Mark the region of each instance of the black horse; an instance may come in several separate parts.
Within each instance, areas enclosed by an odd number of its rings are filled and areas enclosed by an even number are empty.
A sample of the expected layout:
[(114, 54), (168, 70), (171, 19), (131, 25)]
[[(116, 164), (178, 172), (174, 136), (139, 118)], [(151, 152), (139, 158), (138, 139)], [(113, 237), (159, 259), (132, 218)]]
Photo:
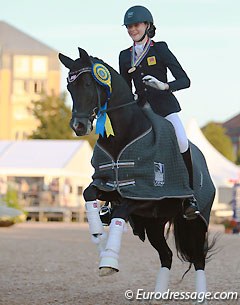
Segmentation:
[[(90, 57), (85, 50), (79, 48), (80, 58), (73, 60), (63, 54), (59, 54), (60, 61), (70, 70), (67, 87), (73, 100), (72, 117), (70, 125), (78, 137), (89, 134), (93, 128), (93, 120), (97, 119), (97, 129), (100, 134), (93, 153), (92, 163), (95, 168), (92, 184), (84, 191), (84, 198), (86, 202), (86, 210), (93, 241), (98, 244), (100, 251), (100, 275), (108, 275), (118, 271), (118, 257), (123, 229), (125, 221), (129, 221), (133, 229), (134, 234), (139, 236), (143, 242), (146, 234), (151, 244), (158, 252), (161, 263), (155, 290), (162, 292), (167, 290), (169, 274), (172, 262), (172, 252), (168, 246), (165, 237), (165, 226), (168, 222), (174, 225), (174, 233), (177, 251), (184, 260), (194, 265), (196, 272), (196, 292), (205, 291), (206, 287), (204, 270), (206, 257), (208, 250), (208, 225), (210, 212), (215, 194), (215, 189), (211, 180), (204, 157), (197, 147), (190, 142), (193, 163), (194, 177), (194, 194), (197, 199), (201, 214), (194, 220), (185, 220), (182, 211), (183, 200), (192, 195), (192, 190), (188, 186), (188, 175), (177, 145), (176, 137), (171, 123), (157, 115), (153, 112), (147, 103), (143, 108), (139, 106), (133, 98), (132, 92), (122, 77), (111, 67), (98, 58)], [(97, 199), (111, 203), (112, 210), (109, 234), (106, 238), (99, 216), (99, 204)]]

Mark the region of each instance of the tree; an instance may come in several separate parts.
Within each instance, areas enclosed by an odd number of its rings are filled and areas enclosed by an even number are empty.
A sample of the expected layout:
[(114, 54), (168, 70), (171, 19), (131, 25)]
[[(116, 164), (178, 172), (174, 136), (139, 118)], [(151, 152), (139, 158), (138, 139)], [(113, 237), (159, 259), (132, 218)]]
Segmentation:
[(73, 132), (69, 125), (71, 117), (71, 109), (67, 106), (66, 101), (66, 94), (62, 93), (59, 97), (53, 94), (49, 96), (43, 93), (40, 100), (32, 102), (33, 106), (31, 110), (34, 116), (40, 123), (36, 130), (30, 135), (29, 139), (73, 139), (77, 140), (79, 139), (83, 140), (87, 140), (93, 148), (98, 137), (95, 133), (95, 128), (90, 135), (81, 137), (76, 137)]
[(237, 165), (240, 165), (240, 148), (237, 153), (237, 157), (236, 162)]
[(40, 100), (36, 101), (32, 101), (33, 108), (31, 110), (35, 118), (39, 121), (39, 125), (29, 138), (34, 139), (74, 139), (73, 132), (69, 126), (69, 122), (71, 118), (71, 109), (67, 106), (66, 101), (66, 94), (64, 93), (59, 96), (53, 94), (49, 96), (45, 94), (42, 94)]
[(212, 145), (224, 156), (228, 159), (233, 162), (235, 161), (233, 146), (233, 145), (230, 138), (226, 135), (226, 132), (224, 128), (219, 124), (212, 122), (211, 122), (202, 128), (202, 131), (205, 136)]

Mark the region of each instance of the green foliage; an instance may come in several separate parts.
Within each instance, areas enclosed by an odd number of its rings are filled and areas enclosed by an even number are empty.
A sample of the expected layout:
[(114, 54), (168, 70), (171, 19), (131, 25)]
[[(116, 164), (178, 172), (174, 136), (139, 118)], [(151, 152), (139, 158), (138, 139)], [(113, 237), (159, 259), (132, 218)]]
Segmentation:
[(18, 194), (16, 190), (14, 188), (8, 187), (8, 189), (6, 194), (3, 199), (3, 200), (7, 205), (9, 207), (14, 208), (20, 210), (22, 209), (20, 205), (19, 204), (18, 198)]
[(8, 186), (8, 189), (6, 194), (3, 198), (3, 202), (10, 208), (13, 208), (18, 210), (22, 212), (22, 214), (17, 216), (4, 216), (0, 217), (0, 227), (4, 226), (8, 226), (12, 225), (16, 223), (24, 222), (26, 219), (27, 212), (23, 211), (23, 208), (20, 206), (18, 198), (18, 194), (17, 190), (12, 187)]
[(64, 92), (61, 96), (57, 96), (53, 94), (49, 96), (43, 93), (40, 100), (31, 102), (33, 106), (32, 111), (34, 117), (39, 121), (39, 125), (29, 138), (34, 139), (74, 139), (73, 133), (71, 127), (70, 129), (69, 124), (71, 117), (71, 110), (66, 104), (66, 95)]
[(233, 162), (235, 161), (233, 146), (233, 145), (230, 138), (226, 135), (226, 132), (224, 128), (219, 124), (213, 122), (209, 122), (206, 126), (202, 128), (202, 131), (205, 136), (212, 145), (224, 156), (228, 159)]
[(87, 136), (80, 137), (76, 137), (73, 132), (69, 125), (71, 117), (71, 109), (67, 106), (66, 101), (66, 94), (64, 93), (59, 96), (53, 95), (49, 96), (43, 93), (40, 100), (31, 102), (33, 106), (31, 110), (35, 118), (39, 121), (39, 125), (29, 138), (32, 139), (60, 139), (83, 140), (87, 140), (93, 149), (95, 144), (98, 137), (95, 133), (95, 130), (91, 132), (91, 134)]
[(240, 165), (240, 150), (239, 148), (237, 155), (236, 164), (239, 165)]

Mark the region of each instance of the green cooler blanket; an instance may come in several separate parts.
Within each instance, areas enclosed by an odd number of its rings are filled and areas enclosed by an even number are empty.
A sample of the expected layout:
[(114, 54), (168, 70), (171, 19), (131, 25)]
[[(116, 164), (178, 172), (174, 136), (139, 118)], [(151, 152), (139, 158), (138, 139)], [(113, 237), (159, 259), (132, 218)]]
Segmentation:
[[(186, 198), (192, 196), (193, 192), (189, 186), (189, 179), (186, 167), (179, 149), (174, 129), (170, 122), (154, 113), (148, 104), (143, 110), (145, 114), (152, 123), (152, 127), (143, 134), (124, 147), (118, 156), (116, 160), (97, 143), (95, 146), (92, 160), (92, 164), (95, 170), (92, 185), (106, 192), (117, 191), (123, 198), (127, 198), (135, 200), (160, 200), (166, 198)], [(215, 194), (215, 189), (208, 171), (205, 159), (202, 153), (195, 145), (190, 142), (190, 146), (193, 163), (193, 174), (194, 194), (197, 200), (203, 220), (208, 224), (210, 215), (211, 208)]]
[(104, 191), (110, 191), (117, 190), (123, 198), (127, 198), (145, 200), (159, 200), (165, 198), (185, 198), (191, 196), (193, 193), (189, 186), (189, 182), (188, 173), (182, 157), (180, 153), (174, 129), (171, 123), (165, 119), (157, 115), (149, 107), (143, 111), (148, 116), (152, 123), (152, 127), (143, 134), (124, 147), (118, 156), (116, 160), (97, 143), (95, 147), (92, 159), (92, 164), (95, 169), (93, 177), (93, 184), (98, 188)]

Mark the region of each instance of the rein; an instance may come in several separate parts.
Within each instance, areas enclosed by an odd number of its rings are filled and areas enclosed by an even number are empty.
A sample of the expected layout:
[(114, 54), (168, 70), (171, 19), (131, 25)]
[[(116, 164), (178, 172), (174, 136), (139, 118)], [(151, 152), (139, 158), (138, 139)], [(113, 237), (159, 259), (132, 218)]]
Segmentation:
[(138, 100), (133, 100), (133, 101), (123, 104), (116, 106), (111, 107), (105, 110), (101, 110), (100, 113), (110, 112), (111, 111), (116, 110), (120, 108), (124, 108), (123, 107), (132, 105), (137, 103)]

